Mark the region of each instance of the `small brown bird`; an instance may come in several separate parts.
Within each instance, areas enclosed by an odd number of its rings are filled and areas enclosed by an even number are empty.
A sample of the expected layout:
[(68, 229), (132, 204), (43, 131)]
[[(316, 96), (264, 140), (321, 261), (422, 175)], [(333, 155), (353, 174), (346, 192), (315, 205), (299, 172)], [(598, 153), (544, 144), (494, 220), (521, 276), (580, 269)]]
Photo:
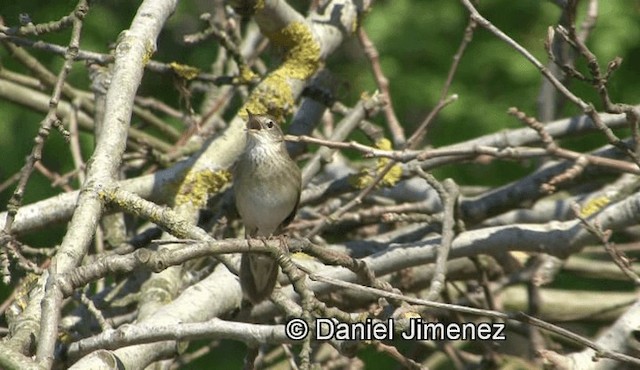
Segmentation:
[[(248, 115), (246, 146), (234, 168), (234, 185), (236, 206), (245, 226), (245, 238), (268, 237), (280, 234), (295, 216), (301, 192), (301, 171), (290, 157), (286, 149), (283, 132), (272, 116), (264, 115), (253, 115), (247, 111)], [(278, 264), (270, 255), (258, 253), (246, 253), (242, 255), (240, 271), (240, 281), (244, 294), (252, 303), (257, 304), (271, 295), (277, 280), (278, 272)]]

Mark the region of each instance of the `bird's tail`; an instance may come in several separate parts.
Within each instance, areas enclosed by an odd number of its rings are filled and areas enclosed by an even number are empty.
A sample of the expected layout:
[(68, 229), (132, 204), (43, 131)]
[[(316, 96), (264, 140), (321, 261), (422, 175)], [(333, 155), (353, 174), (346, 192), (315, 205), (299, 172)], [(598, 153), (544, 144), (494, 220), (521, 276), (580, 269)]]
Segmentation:
[(265, 254), (249, 253), (242, 254), (240, 270), (240, 282), (245, 295), (254, 305), (268, 298), (272, 293), (276, 283), (278, 275), (278, 262), (270, 256)]

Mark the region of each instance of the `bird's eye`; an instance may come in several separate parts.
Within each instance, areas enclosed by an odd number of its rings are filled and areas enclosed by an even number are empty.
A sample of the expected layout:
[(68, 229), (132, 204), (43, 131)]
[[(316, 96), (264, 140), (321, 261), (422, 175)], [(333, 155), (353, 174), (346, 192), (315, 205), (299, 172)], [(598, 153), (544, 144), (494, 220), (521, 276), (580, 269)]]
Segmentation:
[(274, 127), (274, 122), (271, 120), (267, 120), (267, 124), (266, 122), (268, 128), (270, 129)]

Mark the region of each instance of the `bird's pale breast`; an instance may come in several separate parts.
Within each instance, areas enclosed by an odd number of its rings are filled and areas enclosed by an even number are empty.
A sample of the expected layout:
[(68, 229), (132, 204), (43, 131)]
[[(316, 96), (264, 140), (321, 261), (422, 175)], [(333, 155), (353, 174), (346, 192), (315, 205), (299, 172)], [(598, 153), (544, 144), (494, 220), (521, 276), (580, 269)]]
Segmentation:
[[(244, 153), (239, 160), (236, 171), (236, 205), (245, 225), (248, 230), (255, 230), (255, 236), (269, 236), (276, 231), (280, 224), (289, 216), (296, 204), (299, 196), (300, 173), (298, 168), (285, 152), (287, 162), (283, 161), (282, 153), (274, 153), (270, 151), (284, 150), (282, 146), (258, 146)], [(238, 193), (243, 195), (238, 197)]]

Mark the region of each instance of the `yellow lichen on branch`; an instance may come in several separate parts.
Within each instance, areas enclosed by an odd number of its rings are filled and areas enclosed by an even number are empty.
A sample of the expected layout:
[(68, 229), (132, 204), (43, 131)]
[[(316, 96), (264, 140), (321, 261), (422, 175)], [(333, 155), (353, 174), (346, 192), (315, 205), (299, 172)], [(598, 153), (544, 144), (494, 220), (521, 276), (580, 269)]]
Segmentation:
[(320, 67), (320, 46), (314, 37), (309, 27), (305, 23), (299, 22), (293, 22), (277, 32), (267, 35), (274, 44), (284, 47), (288, 49), (284, 64), (279, 68), (285, 70), (288, 77), (303, 80), (310, 78)]
[[(376, 162), (375, 172), (368, 168), (362, 169), (359, 173), (352, 176), (349, 181), (355, 188), (363, 189), (370, 185), (371, 183), (386, 166), (390, 163), (391, 159), (387, 158), (378, 158)], [(402, 174), (402, 167), (398, 164), (394, 164), (378, 183), (377, 186), (388, 187), (394, 186), (401, 178)], [(375, 143), (376, 147), (383, 150), (391, 150), (392, 148), (391, 142), (387, 138), (382, 138)]]
[(241, 83), (246, 84), (250, 83), (255, 82), (258, 80), (258, 75), (252, 71), (249, 67), (245, 65), (240, 65), (239, 68), (238, 82)]
[(292, 86), (292, 80), (305, 81), (314, 75), (321, 66), (320, 47), (307, 25), (301, 22), (294, 22), (278, 31), (266, 35), (276, 45), (287, 49), (285, 59), (281, 66), (268, 75), (253, 92), (249, 100), (241, 110), (240, 115), (247, 109), (256, 114), (268, 113), (274, 116), (277, 120), (282, 121), (292, 111), (296, 97), (293, 93)]
[(590, 216), (598, 212), (608, 205), (612, 201), (606, 196), (602, 196), (591, 199), (584, 205), (580, 211), (580, 216), (585, 218)]
[(171, 62), (169, 65), (176, 74), (181, 77), (187, 80), (191, 80), (198, 76), (199, 72), (200, 72), (198, 68), (193, 67), (175, 62)]
[(231, 173), (227, 170), (219, 170), (215, 171), (208, 169), (200, 171), (190, 171), (185, 178), (180, 187), (175, 199), (175, 205), (185, 204), (189, 202), (199, 208), (204, 208), (210, 194), (214, 194), (218, 192), (227, 184), (231, 181)]

